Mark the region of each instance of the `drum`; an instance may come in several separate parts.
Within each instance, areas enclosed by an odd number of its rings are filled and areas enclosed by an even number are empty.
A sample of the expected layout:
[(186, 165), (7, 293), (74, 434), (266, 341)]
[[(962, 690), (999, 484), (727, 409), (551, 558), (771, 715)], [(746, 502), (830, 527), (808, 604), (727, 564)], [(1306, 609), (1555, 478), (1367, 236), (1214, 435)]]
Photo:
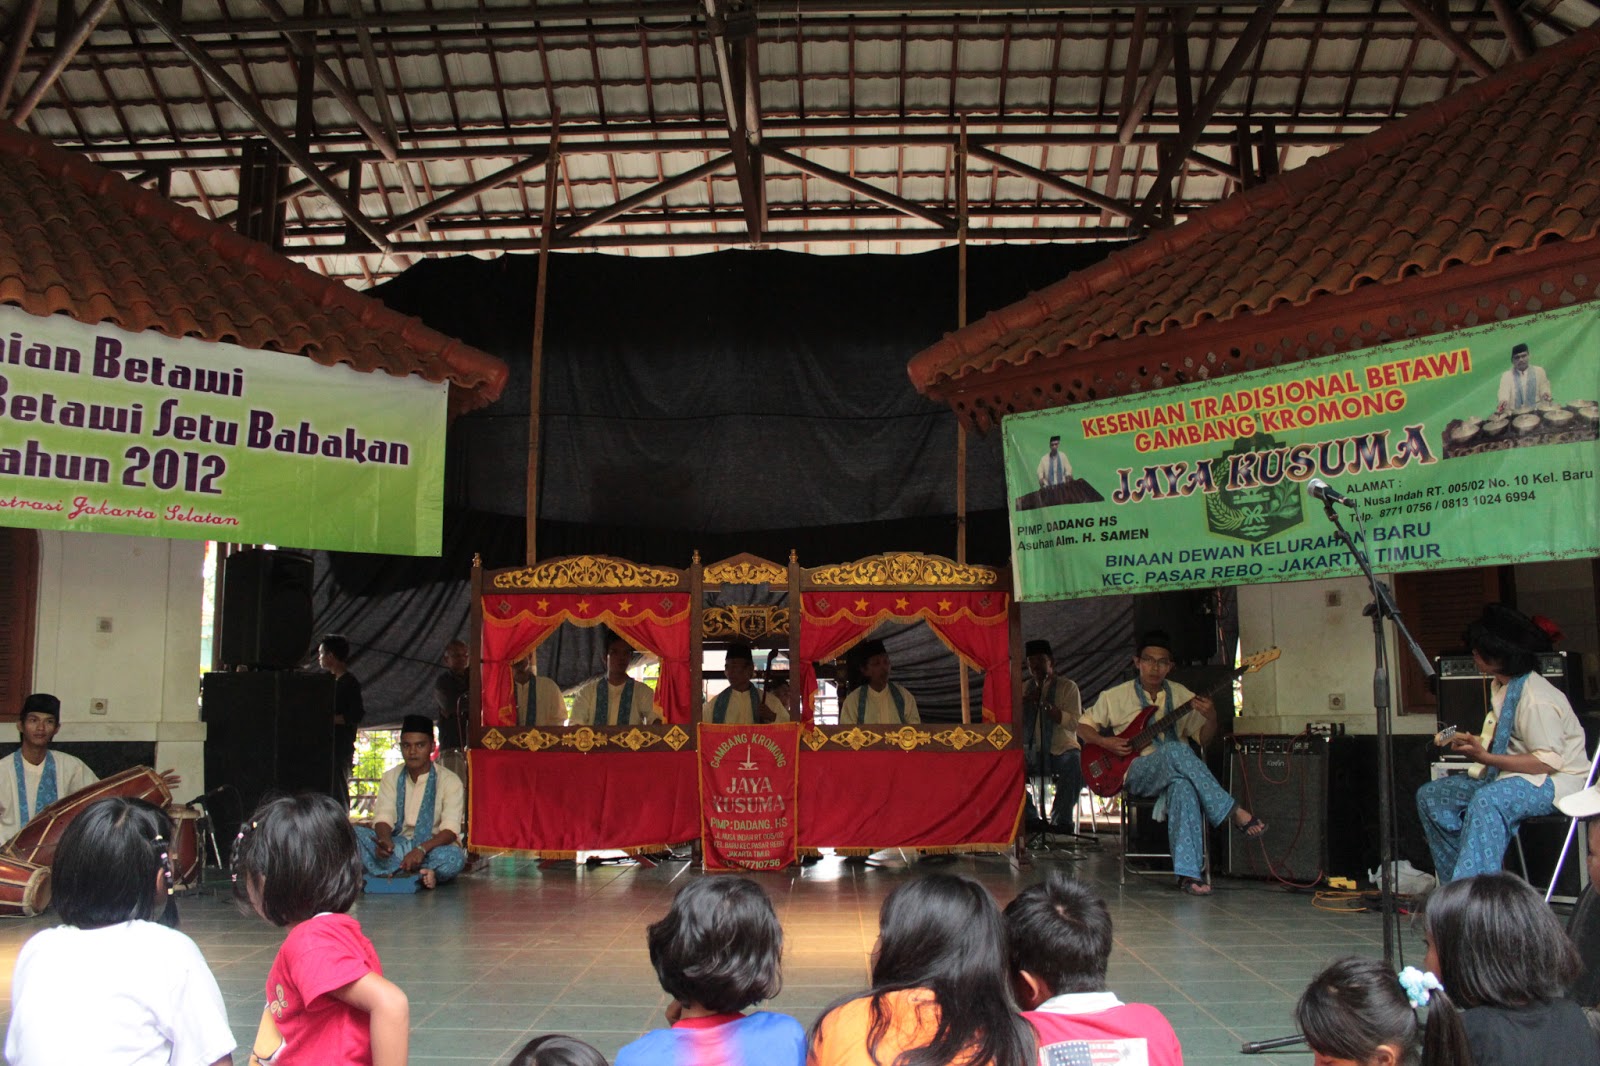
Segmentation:
[(135, 767), (107, 778), (58, 800), (41, 809), (3, 849), (6, 854), (42, 866), (50, 866), (61, 837), (70, 823), (80, 812), (99, 799), (115, 796), (144, 799), (158, 806), (165, 806), (173, 800), (170, 791), (158, 773), (149, 767)]
[(173, 871), (175, 888), (189, 888), (198, 884), (202, 858), (199, 843), (198, 823), (201, 816), (200, 812), (185, 806), (171, 805), (165, 809), (173, 824), (173, 840), (169, 852), (169, 861)]
[(40, 913), (48, 906), (50, 899), (50, 868), (7, 856), (0, 855), (0, 916), (14, 916), (31, 917)]

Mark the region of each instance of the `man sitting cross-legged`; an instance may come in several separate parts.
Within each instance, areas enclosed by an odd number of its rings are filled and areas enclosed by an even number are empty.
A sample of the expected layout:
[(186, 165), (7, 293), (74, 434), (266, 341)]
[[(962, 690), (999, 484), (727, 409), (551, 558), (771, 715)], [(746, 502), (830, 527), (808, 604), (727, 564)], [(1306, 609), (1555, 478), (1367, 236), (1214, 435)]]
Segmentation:
[(1028, 887), (1007, 906), (1004, 913), (1014, 990), (1024, 1016), (1038, 1031), (1039, 1063), (1099, 1062), (1142, 1063), (1152, 1066), (1182, 1066), (1180, 1043), (1167, 1019), (1152, 1005), (1123, 1003), (1106, 988), (1106, 974), (1113, 943), (1112, 920), (1104, 900), (1082, 883), (1053, 870), (1047, 881)]
[(432, 720), (422, 715), (408, 715), (401, 726), (401, 751), (404, 763), (383, 774), (373, 809), (375, 824), (370, 828), (361, 825), (355, 829), (363, 863), (367, 873), (380, 876), (420, 872), (422, 887), (431, 889), (456, 877), (465, 866), (466, 853), (459, 843), (464, 807), (464, 792), (460, 779), (447, 768), (433, 764), (434, 734)]

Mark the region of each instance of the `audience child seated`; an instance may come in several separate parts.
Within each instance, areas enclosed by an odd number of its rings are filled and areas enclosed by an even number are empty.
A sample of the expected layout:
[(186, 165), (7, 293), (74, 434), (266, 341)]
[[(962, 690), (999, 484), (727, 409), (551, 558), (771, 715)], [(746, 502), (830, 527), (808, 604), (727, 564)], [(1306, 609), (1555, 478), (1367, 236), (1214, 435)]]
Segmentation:
[(776, 996), (781, 987), (782, 930), (765, 891), (748, 877), (718, 876), (690, 880), (677, 894), (667, 915), (647, 929), (650, 959), (663, 989), (674, 998), (665, 1013), (671, 1028), (652, 1031), (620, 1050), (615, 1066), (802, 1066), (807, 1055), (804, 1029), (790, 1016), (763, 1011), (741, 1013), (752, 1005)]
[(1017, 1014), (1009, 980), (1005, 930), (1000, 910), (985, 888), (966, 877), (933, 874), (899, 886), (883, 901), (879, 937), (873, 956), (870, 990), (826, 1009), (812, 1031), (810, 1064), (820, 1066), (1022, 1066), (1034, 1061), (1035, 1043), (1032, 1028)]
[(1096, 1061), (1139, 1062), (1155, 1066), (1182, 1066), (1181, 1046), (1169, 1022), (1156, 1008), (1142, 1004), (1124, 1004), (1106, 988), (1106, 975), (1113, 942), (1112, 920), (1104, 900), (1082, 883), (1052, 871), (1047, 881), (1025, 888), (1004, 910), (1013, 986), (1024, 1016), (1038, 1032), (1041, 1059), (1050, 1062)]
[(1600, 1066), (1600, 1039), (1589, 1026), (1579, 1005), (1564, 997), (1581, 964), (1560, 923), (1537, 892), (1514, 874), (1492, 873), (1452, 881), (1435, 890), (1427, 900), (1424, 922), (1427, 969), (1437, 976), (1449, 998), (1442, 1009), (1459, 1009), (1473, 1066)]
[(198, 947), (185, 935), (154, 922), (166, 903), (173, 879), (168, 853), (173, 828), (164, 811), (141, 800), (113, 796), (93, 803), (71, 822), (63, 836), (53, 865), (53, 902), (63, 924), (34, 934), (20, 950), (12, 981), (11, 1016), (4, 1052), (12, 1066), (80, 1066), (103, 1063), (160, 1063), (175, 1066), (227, 1066), (235, 1046), (222, 995)]
[(365, 876), (348, 816), (339, 803), (326, 795), (305, 793), (265, 801), (242, 828), (233, 851), (235, 897), (268, 922), (289, 930), (269, 971), (265, 987), (267, 999), (249, 1062), (253, 1066), (404, 1066), (408, 1056), (409, 1004), (405, 992), (383, 977), (377, 952), (348, 912), (362, 890)]
[(512, 1060), (509, 1066), (608, 1066), (606, 1059), (597, 1049), (585, 1042), (572, 1037), (556, 1034), (548, 1034), (529, 1041)]
[[(1468, 1066), (1471, 1062), (1459, 1016), (1434, 976), (1409, 967), (1399, 976), (1382, 960), (1365, 957), (1346, 957), (1333, 963), (1312, 979), (1296, 1006), (1296, 1024), (1314, 1055), (1314, 1066)], [(1417, 1008), (1428, 1007), (1426, 1026), (1420, 1021)]]

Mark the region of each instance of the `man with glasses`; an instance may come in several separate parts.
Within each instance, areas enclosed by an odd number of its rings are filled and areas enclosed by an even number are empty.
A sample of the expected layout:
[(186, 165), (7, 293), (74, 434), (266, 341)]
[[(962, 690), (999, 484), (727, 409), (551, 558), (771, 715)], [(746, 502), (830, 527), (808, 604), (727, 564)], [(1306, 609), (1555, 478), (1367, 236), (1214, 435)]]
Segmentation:
[(1167, 679), (1173, 665), (1171, 636), (1159, 629), (1141, 635), (1133, 662), (1139, 674), (1135, 679), (1103, 691), (1077, 725), (1080, 740), (1124, 757), (1132, 752), (1129, 741), (1119, 736), (1147, 706), (1156, 708), (1152, 720), (1192, 700), (1192, 708), (1139, 754), (1128, 769), (1125, 788), (1131, 795), (1157, 798), (1156, 818), (1166, 817), (1174, 870), (1180, 890), (1191, 895), (1210, 895), (1212, 888), (1203, 878), (1203, 838), (1207, 824), (1217, 826), (1230, 817), (1240, 830), (1253, 839), (1266, 831), (1266, 824), (1236, 803), (1189, 746), (1189, 740), (1203, 747), (1216, 734), (1218, 723), (1213, 701)]
[(373, 809), (374, 825), (354, 827), (362, 860), (368, 875), (390, 877), (400, 874), (420, 874), (421, 887), (431, 889), (456, 877), (466, 865), (466, 851), (459, 845), (464, 809), (464, 791), (460, 779), (451, 771), (433, 762), (434, 728), (432, 720), (422, 715), (405, 716), (400, 737), (403, 763), (383, 774)]

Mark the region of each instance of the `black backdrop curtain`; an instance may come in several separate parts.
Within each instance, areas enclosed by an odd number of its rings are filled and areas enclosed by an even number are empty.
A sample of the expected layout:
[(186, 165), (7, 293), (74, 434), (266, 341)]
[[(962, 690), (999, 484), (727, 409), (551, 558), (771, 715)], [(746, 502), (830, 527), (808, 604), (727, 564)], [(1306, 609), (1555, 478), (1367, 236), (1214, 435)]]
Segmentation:
[[(794, 548), (808, 567), (899, 549), (954, 555), (956, 425), (950, 411), (917, 395), (906, 374), (907, 359), (955, 327), (956, 260), (952, 250), (913, 256), (810, 256), (768, 251), (654, 259), (562, 254), (551, 261), (541, 426), (539, 556), (596, 553), (683, 568), (697, 548), (707, 563), (746, 550), (783, 563)], [(343, 631), (356, 648), (352, 666), (366, 688), (369, 726), (432, 710), (431, 686), (445, 641), (467, 632), (469, 567), (475, 551), (492, 567), (523, 562), (531, 325), (537, 257), (425, 260), (372, 295), (508, 362), (512, 377), (497, 404), (457, 419), (449, 430), (444, 551), (439, 560), (318, 553), (315, 599), (318, 632)], [(977, 248), (969, 252), (969, 304), (976, 319), (1105, 256), (1108, 245)], [(1063, 668), (1079, 657), (1090, 677), (1113, 669), (1133, 634), (1129, 600), (1114, 598), (1025, 609), (1028, 633), (1056, 639)], [(1009, 553), (999, 433), (968, 439), (968, 559), (1003, 566)], [(933, 717), (954, 716), (959, 706), (952, 657), (929, 635), (915, 628), (889, 637), (898, 676)], [(539, 667), (566, 688), (602, 669), (592, 632), (549, 643)]]

